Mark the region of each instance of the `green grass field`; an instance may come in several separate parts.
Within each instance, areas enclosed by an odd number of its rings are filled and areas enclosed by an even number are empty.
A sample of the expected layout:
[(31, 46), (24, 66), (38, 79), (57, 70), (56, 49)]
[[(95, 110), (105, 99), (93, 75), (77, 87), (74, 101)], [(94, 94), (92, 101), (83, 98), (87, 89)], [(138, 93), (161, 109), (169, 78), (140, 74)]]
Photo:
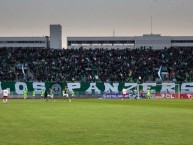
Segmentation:
[(84, 99), (73, 99), (71, 103), (67, 101), (61, 100), (51, 101), (45, 102), (45, 100), (19, 100), (21, 99), (16, 100), (10, 99), (7, 104), (0, 103), (0, 145), (121, 145), (193, 145), (193, 100), (122, 100)]

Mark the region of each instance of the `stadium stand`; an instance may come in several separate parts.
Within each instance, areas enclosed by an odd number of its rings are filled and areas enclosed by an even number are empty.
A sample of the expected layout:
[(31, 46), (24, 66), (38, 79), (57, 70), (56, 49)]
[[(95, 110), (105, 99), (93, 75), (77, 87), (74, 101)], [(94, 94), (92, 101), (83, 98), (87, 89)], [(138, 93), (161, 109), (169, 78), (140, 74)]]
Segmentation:
[(166, 73), (163, 77), (163, 81), (186, 82), (193, 81), (193, 58), (192, 60), (193, 53), (192, 48), (174, 48), (172, 47), (159, 50), (152, 50), (151, 48), (127, 49), (85, 49), (81, 48), (77, 49), (53, 49), (19, 48), (1, 48), (0, 51), (0, 81), (47, 81), (56, 82), (67, 81), (71, 82), (78, 81), (84, 81), (93, 82), (97, 81), (114, 82), (116, 81), (121, 82), (145, 82), (158, 81), (158, 69), (162, 66)]

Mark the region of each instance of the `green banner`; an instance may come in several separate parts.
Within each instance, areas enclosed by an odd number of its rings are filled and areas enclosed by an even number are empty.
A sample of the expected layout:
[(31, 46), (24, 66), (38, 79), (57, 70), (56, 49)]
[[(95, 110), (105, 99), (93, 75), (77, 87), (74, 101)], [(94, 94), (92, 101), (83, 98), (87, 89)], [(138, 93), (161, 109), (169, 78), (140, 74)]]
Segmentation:
[(152, 91), (157, 92), (175, 92), (192, 93), (193, 91), (193, 83), (183, 83), (179, 85), (180, 84), (170, 83), (164, 83), (160, 84), (156, 83), (145, 83), (141, 84), (133, 83), (126, 83), (128, 82), (123, 83), (119, 83), (99, 82), (90, 83), (82, 82), (70, 82), (66, 83), (60, 82), (56, 83), (50, 82), (0, 82), (0, 92), (1, 94), (2, 90), (8, 88), (10, 92), (14, 92), (16, 94), (23, 94), (24, 89), (25, 89), (29, 92), (35, 91), (37, 93), (35, 94), (40, 94), (42, 90), (48, 89), (51, 88), (53, 89), (55, 94), (61, 94), (64, 87), (68, 86), (70, 92), (75, 91), (73, 92), (78, 92), (84, 94), (92, 94), (113, 93), (117, 93), (121, 92), (124, 87), (128, 90), (133, 90), (133, 89), (146, 91), (150, 87)]

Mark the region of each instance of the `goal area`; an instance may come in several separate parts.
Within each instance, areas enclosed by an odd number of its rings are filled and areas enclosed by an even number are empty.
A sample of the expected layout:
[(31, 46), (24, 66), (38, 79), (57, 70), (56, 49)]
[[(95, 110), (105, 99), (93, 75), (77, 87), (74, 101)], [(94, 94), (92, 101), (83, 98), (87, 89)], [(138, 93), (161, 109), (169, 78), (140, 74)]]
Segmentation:
[(167, 84), (169, 83), (165, 84), (163, 83), (161, 84), (156, 84), (156, 86), (145, 86), (145, 88), (142, 84), (138, 84), (137, 87), (138, 96), (140, 97), (141, 92), (143, 91), (143, 96), (146, 97), (147, 97), (147, 91), (149, 87), (150, 89), (150, 94), (151, 98), (155, 98), (159, 99), (163, 98), (174, 99), (181, 98), (180, 84)]

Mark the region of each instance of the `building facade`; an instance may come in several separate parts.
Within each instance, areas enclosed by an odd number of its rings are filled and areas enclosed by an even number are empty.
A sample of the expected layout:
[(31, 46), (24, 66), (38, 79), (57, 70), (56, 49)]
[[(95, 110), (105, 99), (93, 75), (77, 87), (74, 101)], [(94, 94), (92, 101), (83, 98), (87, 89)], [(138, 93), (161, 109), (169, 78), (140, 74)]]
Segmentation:
[(62, 47), (62, 29), (61, 25), (50, 25), (50, 36), (46, 36), (30, 37), (0, 37), (0, 48), (34, 48), (46, 48), (61, 49)]
[(50, 25), (50, 48), (59, 49), (63, 48), (62, 47), (62, 26), (58, 24), (59, 25)]
[(49, 39), (46, 37), (0, 37), (0, 48), (6, 47), (8, 48), (12, 48), (10, 47), (16, 48), (21, 47), (21, 48), (25, 47), (36, 48), (45, 48), (49, 47), (48, 44)]
[(100, 48), (115, 49), (123, 49), (128, 48), (132, 49), (139, 48), (143, 48), (162, 49), (172, 47), (192, 47), (193, 49), (193, 36), (162, 36), (158, 34), (157, 35), (153, 34), (149, 34), (149, 35), (138, 36), (130, 37), (68, 37), (67, 40), (67, 48), (71, 49), (72, 48), (77, 49), (81, 47), (88, 49)]
[[(193, 48), (193, 36), (162, 36), (159, 34), (146, 34), (148, 35), (139, 36), (127, 37), (129, 36), (123, 37), (119, 37), (115, 36), (111, 37), (67, 37), (67, 48), (70, 49), (77, 49), (81, 47), (88, 49), (102, 48), (109, 49), (124, 49), (128, 48), (132, 49), (139, 48), (143, 48), (162, 49), (172, 47), (189, 47)], [(11, 47), (15, 48), (19, 47), (40, 48), (62, 49), (62, 26), (59, 24), (51, 24), (50, 27), (50, 36), (28, 37), (0, 37), (0, 48), (6, 47), (10, 48)]]

